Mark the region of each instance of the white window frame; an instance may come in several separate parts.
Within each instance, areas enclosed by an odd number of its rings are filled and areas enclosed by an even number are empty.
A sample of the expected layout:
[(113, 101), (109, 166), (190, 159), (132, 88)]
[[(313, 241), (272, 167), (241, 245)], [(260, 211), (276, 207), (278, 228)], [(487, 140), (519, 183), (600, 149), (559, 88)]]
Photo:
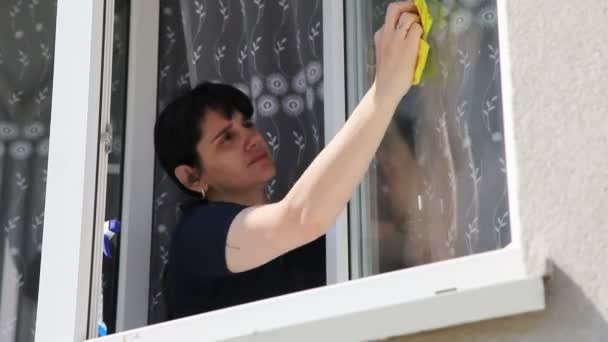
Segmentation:
[[(510, 248), (496, 252), (485, 253), (370, 277), (269, 299), (128, 331), (93, 340), (90, 342), (112, 342), (135, 341), (155, 342), (174, 341), (217, 341), (221, 340), (240, 341), (366, 341), (410, 334), (461, 324), (507, 316), (520, 313), (542, 310), (545, 306), (543, 281), (541, 276), (528, 276), (522, 271), (520, 250)], [(496, 272), (496, 265), (500, 265), (500, 273)]]
[[(129, 56), (126, 137), (125, 144), (123, 201), (118, 292), (117, 305), (117, 330), (121, 331), (146, 326), (148, 318), (150, 270), (154, 178), (154, 156), (152, 134), (155, 116), (149, 114), (157, 111), (156, 105), (158, 64), (157, 60), (160, 4), (159, 0), (131, 0), (130, 13)], [(326, 278), (329, 285), (349, 280), (348, 237), (347, 209), (339, 215), (334, 228), (326, 235)], [(330, 116), (325, 116), (325, 140), (329, 141), (344, 123), (346, 119), (345, 99), (345, 86), (344, 67), (325, 69), (325, 86), (326, 98), (339, 100), (325, 101), (325, 113), (336, 113)], [(336, 52), (330, 55), (325, 54), (325, 65), (340, 65), (344, 59), (344, 48), (329, 45), (323, 48)], [(324, 44), (331, 42), (342, 42), (343, 30), (330, 30), (331, 38), (325, 37)]]
[[(130, 330), (90, 341), (172, 341), (212, 340), (307, 341), (315, 338), (345, 341), (379, 339), (544, 309), (545, 301), (542, 275), (527, 272), (521, 247), (511, 105), (511, 89), (506, 30), (506, 0), (497, 0), (498, 8), (505, 137), (512, 243), (503, 249), (349, 281), (347, 214), (342, 213), (327, 239), (328, 279), (333, 285), (145, 327), (147, 322), (153, 179), (153, 158), (150, 116), (136, 113), (156, 111), (156, 87), (158, 36), (158, 1), (132, 0), (125, 161), (124, 218), (120, 265), (117, 328)], [(84, 341), (87, 337), (87, 316), (91, 283), (92, 229), (96, 183), (99, 122), (103, 12), (103, 0), (59, 0), (58, 9), (55, 68), (44, 238), (43, 245), (36, 341)], [(344, 10), (342, 1), (323, 0), (325, 95), (326, 130), (327, 142), (344, 122), (346, 115), (346, 89), (344, 59)], [(75, 45), (87, 48), (74, 49)]]
[(150, 266), (154, 188), (154, 162), (153, 133), (155, 114), (157, 110), (158, 39), (159, 25), (159, 1), (141, 0), (131, 0), (129, 28), (127, 105), (124, 160), (122, 224), (118, 281), (116, 330), (122, 331), (148, 325), (149, 286), (150, 282)]
[(95, 216), (97, 157), (99, 142), (99, 126), (101, 101), (104, 1), (90, 0), (60, 0), (57, 4), (57, 12), (53, 86), (43, 241), (35, 340), (39, 342), (54, 341), (81, 341), (86, 339), (89, 302), (89, 292), (91, 284), (93, 227)]

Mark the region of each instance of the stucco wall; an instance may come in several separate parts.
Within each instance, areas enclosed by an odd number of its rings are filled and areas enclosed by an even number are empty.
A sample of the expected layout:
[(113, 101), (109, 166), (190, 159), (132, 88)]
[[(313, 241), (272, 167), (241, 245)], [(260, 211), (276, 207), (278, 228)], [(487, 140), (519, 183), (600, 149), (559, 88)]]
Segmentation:
[(402, 342), (435, 341), (440, 342), (503, 341), (608, 341), (608, 1), (587, 0), (571, 1), (555, 1), (505, 0), (507, 4), (513, 87), (513, 109), (519, 183), (518, 187), (523, 241), (530, 269), (538, 271), (545, 256), (554, 261), (554, 275), (547, 285), (547, 309), (543, 312), (480, 323), (395, 339)]

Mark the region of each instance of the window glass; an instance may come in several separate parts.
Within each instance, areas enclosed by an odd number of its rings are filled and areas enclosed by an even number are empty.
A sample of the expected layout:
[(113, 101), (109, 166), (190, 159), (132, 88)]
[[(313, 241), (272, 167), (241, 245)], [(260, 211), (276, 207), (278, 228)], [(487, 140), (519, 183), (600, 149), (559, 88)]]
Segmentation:
[[(208, 1), (186, 0), (161, 0), (160, 7), (158, 85), (158, 108), (159, 112), (180, 94), (205, 81), (229, 83), (244, 91), (254, 103), (254, 122), (271, 149), (277, 168), (277, 177), (268, 184), (266, 194), (272, 200), (280, 200), (324, 145), (323, 82), (322, 0), (308, 1), (291, 0), (271, 1), (213, 0)], [(164, 277), (169, 255), (172, 234), (182, 214), (183, 205), (193, 200), (180, 192), (158, 164), (156, 168), (150, 275), (149, 322), (154, 323), (166, 320), (166, 285)], [(284, 260), (302, 265), (301, 260), (308, 260), (305, 267), (297, 268), (293, 275), (304, 288), (325, 283), (325, 245), (323, 237), (310, 245), (290, 253)]]
[(116, 332), (116, 323), (118, 283), (118, 272), (120, 245), (120, 231), (122, 219), (123, 167), (124, 138), (125, 130), (128, 63), (128, 51), (130, 4), (130, 0), (114, 0), (114, 29), (112, 41), (112, 62), (110, 120), (112, 132), (111, 148), (108, 155), (105, 214), (104, 218), (107, 228), (104, 232), (104, 253), (102, 261), (102, 297), (99, 310), (102, 314), (99, 318), (100, 324), (100, 332), (109, 334)]
[(0, 6), (0, 341), (34, 341), (40, 267), (40, 259), (45, 203), (46, 179), (53, 72), (53, 62), (55, 38), (56, 1), (1, 1)]
[[(505, 163), (505, 153), (496, 6), (495, 0), (426, 0), (434, 20), (428, 40), (431, 47), (421, 85), (413, 87), (400, 103), (362, 188), (359, 210), (354, 213), (355, 229), (351, 230), (354, 274), (364, 276), (502, 248), (510, 242), (510, 224)], [(352, 72), (348, 82), (351, 109), (373, 81), (374, 67), (372, 41), (374, 32), (382, 25), (388, 1), (382, 0), (346, 1), (348, 22), (347, 29), (347, 66)]]

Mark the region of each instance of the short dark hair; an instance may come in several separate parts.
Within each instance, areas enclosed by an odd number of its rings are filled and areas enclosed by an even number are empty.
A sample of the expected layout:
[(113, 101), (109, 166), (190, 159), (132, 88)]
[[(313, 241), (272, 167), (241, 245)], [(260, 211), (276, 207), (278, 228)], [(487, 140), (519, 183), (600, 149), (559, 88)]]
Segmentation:
[(175, 169), (181, 165), (187, 165), (202, 170), (203, 166), (199, 160), (196, 147), (202, 136), (200, 124), (206, 114), (211, 110), (218, 112), (227, 118), (232, 118), (236, 112), (242, 113), (245, 119), (250, 119), (253, 114), (253, 106), (248, 96), (238, 89), (226, 84), (205, 82), (175, 99), (161, 112), (156, 121), (154, 131), (154, 146), (157, 157), (163, 169), (181, 190), (193, 196), (200, 196), (195, 192), (188, 189), (175, 177)]

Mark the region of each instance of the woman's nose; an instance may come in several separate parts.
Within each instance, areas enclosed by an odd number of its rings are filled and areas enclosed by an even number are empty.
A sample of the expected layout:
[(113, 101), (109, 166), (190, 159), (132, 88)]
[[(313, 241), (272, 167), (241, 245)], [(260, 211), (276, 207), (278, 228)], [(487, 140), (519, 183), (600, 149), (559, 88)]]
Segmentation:
[(260, 140), (261, 138), (257, 132), (253, 129), (252, 129), (247, 132), (245, 142), (245, 150), (248, 151), (256, 147), (260, 144)]

